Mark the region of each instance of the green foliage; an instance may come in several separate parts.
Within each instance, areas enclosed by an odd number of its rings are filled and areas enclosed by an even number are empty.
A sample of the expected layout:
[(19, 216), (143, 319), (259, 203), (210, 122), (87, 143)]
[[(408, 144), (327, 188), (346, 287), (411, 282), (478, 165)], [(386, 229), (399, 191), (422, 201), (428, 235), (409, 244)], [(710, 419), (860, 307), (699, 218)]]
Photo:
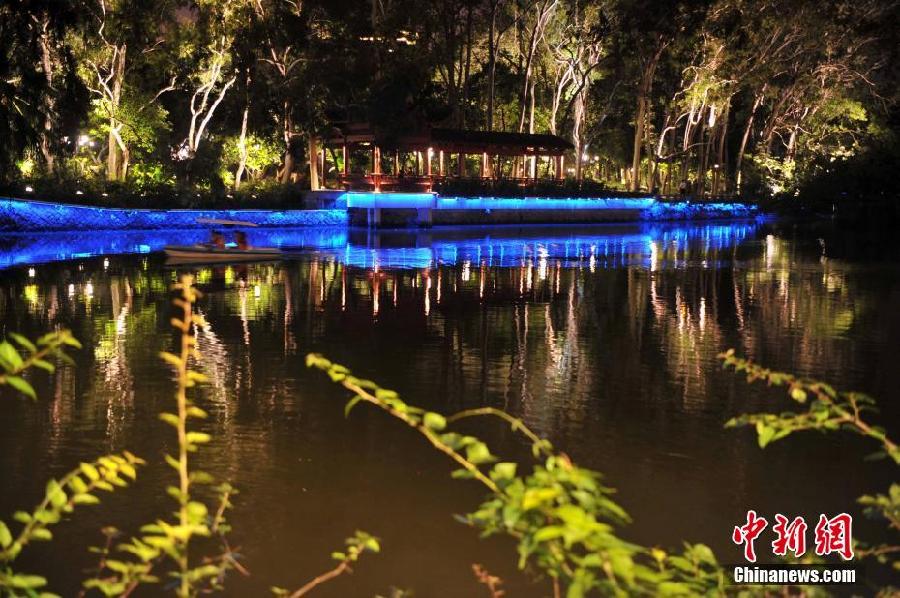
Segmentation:
[[(245, 140), (247, 156), (245, 167), (246, 171), (244, 176), (251, 181), (259, 179), (266, 170), (271, 170), (277, 167), (282, 157), (282, 147), (272, 138), (263, 137), (255, 134), (249, 134)], [(229, 136), (223, 141), (222, 162), (222, 168), (221, 175), (227, 186), (233, 185), (235, 172), (240, 160), (241, 153), (239, 136)]]
[(724, 367), (733, 367), (736, 372), (746, 374), (748, 383), (764, 380), (769, 386), (786, 386), (789, 397), (796, 403), (805, 407), (805, 411), (776, 414), (766, 413), (742, 415), (726, 422), (727, 427), (751, 425), (756, 427), (760, 448), (795, 432), (805, 430), (831, 431), (841, 429), (852, 431), (873, 439), (883, 447), (882, 455), (887, 455), (896, 463), (900, 464), (900, 448), (887, 437), (884, 429), (870, 424), (863, 419), (863, 414), (876, 413), (875, 400), (861, 393), (838, 391), (826, 383), (797, 377), (791, 374), (769, 370), (750, 361), (736, 357), (733, 348), (719, 355)]
[[(488, 408), (468, 410), (446, 417), (407, 404), (393, 391), (380, 387), (372, 381), (356, 378), (344, 367), (315, 354), (307, 355), (307, 366), (322, 370), (334, 381), (354, 393), (347, 405), (347, 412), (360, 401), (375, 405), (419, 432), (438, 450), (444, 453), (459, 466), (452, 477), (477, 480), (490, 492), (483, 503), (462, 519), (487, 535), (504, 534), (516, 539), (520, 569), (536, 568), (565, 588), (568, 597), (582, 596), (594, 591), (615, 595), (642, 594), (673, 595), (695, 593), (725, 593), (726, 576), (708, 546), (687, 544), (680, 553), (670, 554), (658, 549), (648, 549), (621, 539), (615, 529), (629, 521), (627, 513), (612, 498), (613, 491), (602, 484), (600, 474), (576, 465), (564, 454), (557, 452), (549, 441), (539, 438), (519, 420), (499, 410)], [(474, 416), (489, 416), (499, 418), (530, 442), (535, 460), (530, 472), (521, 472), (518, 463), (499, 461), (485, 443), (475, 437), (448, 430), (455, 422)]]
[(0, 520), (0, 589), (12, 596), (50, 595), (39, 590), (48, 584), (42, 576), (15, 572), (11, 566), (23, 549), (33, 542), (52, 540), (53, 536), (49, 528), (74, 511), (76, 506), (99, 504), (98, 491), (112, 492), (117, 488), (123, 488), (136, 479), (137, 467), (146, 462), (127, 451), (122, 453), (104, 456), (91, 463), (84, 463), (58, 480), (52, 479), (47, 482), (44, 498), (31, 512), (17, 511), (12, 518), (22, 526), (20, 532), (14, 535), (6, 522)]
[[(805, 407), (805, 411), (776, 414), (766, 413), (739, 416), (728, 421), (726, 427), (754, 425), (760, 447), (799, 431), (814, 430), (825, 432), (844, 430), (856, 433), (872, 440), (882, 448), (875, 457), (887, 457), (900, 466), (900, 449), (886, 434), (885, 430), (866, 421), (864, 415), (876, 413), (875, 400), (860, 393), (838, 391), (828, 384), (815, 380), (799, 378), (791, 374), (773, 371), (736, 356), (732, 348), (718, 356), (724, 367), (732, 367), (737, 372), (746, 374), (748, 383), (763, 381), (772, 386), (785, 387), (791, 400)], [(858, 499), (867, 516), (886, 520), (889, 528), (894, 534), (900, 533), (900, 484), (891, 484), (888, 494), (864, 495)], [(880, 563), (887, 563), (890, 558), (900, 554), (900, 545), (885, 544), (868, 546), (857, 541), (858, 546), (855, 551), (857, 558), (871, 557)], [(900, 560), (894, 560), (891, 566), (900, 571)]]
[(31, 384), (23, 376), (25, 371), (32, 368), (39, 368), (51, 373), (55, 370), (55, 365), (47, 359), (55, 358), (65, 361), (71, 361), (64, 351), (66, 347), (81, 348), (80, 344), (67, 329), (46, 334), (33, 342), (21, 335), (14, 333), (7, 333), (12, 342), (4, 340), (0, 344), (0, 386), (8, 385), (32, 399), (36, 399), (36, 394)]
[[(207, 380), (206, 376), (190, 367), (190, 361), (200, 357), (192, 331), (193, 326), (203, 324), (202, 317), (194, 312), (193, 307), (199, 295), (190, 276), (185, 276), (174, 287), (181, 295), (172, 302), (181, 313), (170, 321), (179, 334), (179, 349), (176, 353), (162, 352), (159, 357), (174, 369), (176, 377), (176, 411), (160, 413), (160, 419), (175, 429), (178, 445), (178, 455), (165, 455), (165, 461), (176, 471), (178, 484), (166, 488), (167, 494), (175, 500), (177, 507), (174, 520), (159, 519), (140, 528), (141, 534), (118, 546), (117, 551), (128, 556), (129, 560), (104, 558), (102, 567), (97, 576), (85, 582), (85, 588), (96, 588), (106, 595), (116, 595), (137, 584), (157, 582), (159, 578), (149, 572), (167, 561), (173, 565), (168, 574), (177, 584), (176, 594), (181, 597), (195, 596), (203, 591), (220, 588), (227, 571), (235, 567), (237, 562), (224, 537), (229, 529), (224, 514), (231, 505), (230, 498), (235, 492), (229, 484), (217, 487), (218, 503), (212, 508), (193, 496), (193, 486), (212, 483), (214, 479), (208, 473), (190, 468), (189, 455), (211, 440), (211, 435), (189, 428), (190, 421), (207, 418), (207, 413), (189, 398), (188, 390)], [(204, 558), (199, 564), (191, 559), (191, 541), (211, 537), (220, 538), (223, 549), (222, 554)]]

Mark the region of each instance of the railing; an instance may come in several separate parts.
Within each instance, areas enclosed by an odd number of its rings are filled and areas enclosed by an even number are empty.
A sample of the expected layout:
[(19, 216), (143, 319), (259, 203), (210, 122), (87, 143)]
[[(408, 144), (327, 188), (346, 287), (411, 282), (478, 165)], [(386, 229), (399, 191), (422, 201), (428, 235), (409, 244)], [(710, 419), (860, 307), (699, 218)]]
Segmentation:
[(427, 192), (431, 191), (433, 183), (432, 177), (422, 176), (406, 176), (387, 174), (367, 174), (363, 175), (341, 175), (339, 179), (340, 186), (346, 190), (361, 191), (405, 192)]
[(664, 202), (676, 202), (687, 201), (702, 203), (733, 201), (736, 196), (731, 194), (665, 194), (642, 192), (631, 192), (609, 188), (603, 183), (591, 180), (578, 181), (571, 179), (504, 177), (493, 178), (489, 177), (419, 176), (368, 173), (362, 174), (339, 175), (337, 183), (339, 188), (356, 191), (407, 192), (437, 192), (443, 195), (473, 196), (522, 197), (532, 196), (561, 198), (566, 197), (645, 197), (652, 196)]

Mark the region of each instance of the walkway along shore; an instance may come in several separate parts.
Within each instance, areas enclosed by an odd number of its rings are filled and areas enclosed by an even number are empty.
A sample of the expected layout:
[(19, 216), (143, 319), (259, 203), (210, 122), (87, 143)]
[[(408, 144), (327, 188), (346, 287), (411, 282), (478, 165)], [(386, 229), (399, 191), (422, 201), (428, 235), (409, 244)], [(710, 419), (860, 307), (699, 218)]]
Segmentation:
[(758, 216), (757, 206), (748, 203), (718, 202), (661, 201), (651, 196), (635, 198), (530, 198), (444, 197), (430, 193), (380, 193), (329, 192), (312, 195), (303, 202), (308, 209), (286, 210), (245, 209), (129, 209), (55, 203), (0, 197), (0, 232), (33, 232), (66, 231), (193, 229), (209, 227), (201, 221), (207, 219), (241, 220), (262, 227), (288, 228), (292, 227), (359, 226), (380, 228), (428, 227), (436, 225), (549, 224), (586, 224), (604, 222), (630, 222), (680, 220), (742, 219)]

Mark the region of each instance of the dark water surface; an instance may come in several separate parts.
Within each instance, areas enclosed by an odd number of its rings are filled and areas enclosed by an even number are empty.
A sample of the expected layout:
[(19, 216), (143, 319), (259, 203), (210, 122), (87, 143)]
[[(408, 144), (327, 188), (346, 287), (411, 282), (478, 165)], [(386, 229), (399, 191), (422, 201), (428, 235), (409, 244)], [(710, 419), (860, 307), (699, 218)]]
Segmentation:
[[(782, 393), (746, 383), (717, 364), (716, 354), (729, 347), (770, 367), (828, 379), (838, 387), (869, 392), (882, 403), (881, 421), (895, 436), (899, 433), (897, 376), (900, 347), (900, 262), (870, 254), (858, 261), (836, 231), (824, 236), (769, 224), (730, 224), (436, 231), (421, 235), (321, 234), (313, 249), (280, 264), (198, 270), (204, 296), (198, 307), (210, 323), (197, 334), (205, 371), (214, 379), (198, 400), (212, 415), (203, 426), (215, 439), (198, 457), (201, 467), (238, 486), (232, 536), (253, 576), (229, 578), (230, 596), (266, 596), (271, 585), (295, 588), (332, 566), (329, 555), (357, 528), (381, 537), (384, 553), (365, 557), (352, 574), (320, 589), (318, 596), (372, 596), (400, 586), (421, 597), (486, 595), (469, 570), (477, 562), (505, 580), (509, 596), (547, 596), (550, 588), (517, 571), (514, 545), (503, 539), (483, 540), (451, 517), (472, 508), (484, 493), (473, 482), (450, 480), (451, 465), (401, 424), (362, 404), (344, 419), (345, 392), (303, 365), (305, 354), (315, 350), (400, 393), (408, 402), (444, 412), (486, 404), (507, 409), (582, 464), (602, 471), (635, 521), (622, 534), (641, 543), (677, 548), (682, 540), (707, 542), (726, 563), (740, 559), (729, 535), (750, 508), (767, 515), (854, 512), (856, 495), (886, 488), (894, 472), (890, 465), (861, 461), (870, 446), (846, 435), (801, 435), (759, 451), (751, 430), (723, 430), (723, 422), (741, 412), (789, 407)], [(156, 418), (159, 411), (173, 409), (173, 383), (156, 354), (173, 346), (168, 288), (177, 274), (157, 253), (146, 256), (90, 257), (29, 267), (11, 254), (0, 276), (0, 330), (35, 336), (56, 327), (70, 327), (86, 347), (74, 355), (77, 366), (31, 377), (41, 398), (33, 403), (0, 389), (0, 516), (34, 505), (47, 479), (105, 452), (129, 449), (151, 462), (134, 485), (55, 528), (53, 544), (30, 547), (21, 559), (22, 569), (47, 573), (54, 591), (71, 596), (94, 559), (85, 546), (102, 542), (98, 529), (109, 524), (129, 532), (173, 509), (162, 489), (172, 476), (161, 455), (174, 449), (171, 429)], [(470, 427), (501, 455), (526, 460), (528, 448), (501, 425), (483, 421)], [(59, 240), (19, 237), (6, 247), (33, 247)], [(874, 528), (861, 521), (854, 530), (860, 537)]]

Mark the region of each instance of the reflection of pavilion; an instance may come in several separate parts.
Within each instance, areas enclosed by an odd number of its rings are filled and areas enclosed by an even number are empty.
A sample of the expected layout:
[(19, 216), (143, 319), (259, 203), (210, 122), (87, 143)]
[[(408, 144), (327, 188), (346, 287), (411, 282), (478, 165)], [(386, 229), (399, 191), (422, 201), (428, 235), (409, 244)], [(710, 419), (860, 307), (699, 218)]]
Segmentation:
[(319, 158), (324, 174), (330, 157), (335, 171), (340, 173), (340, 184), (347, 189), (387, 191), (430, 191), (435, 181), (450, 178), (500, 179), (517, 181), (524, 184), (541, 176), (563, 179), (564, 175), (564, 153), (573, 149), (573, 144), (555, 135), (479, 131), (439, 128), (429, 128), (388, 138), (378, 133), (367, 123), (348, 123), (335, 128), (325, 140)]

